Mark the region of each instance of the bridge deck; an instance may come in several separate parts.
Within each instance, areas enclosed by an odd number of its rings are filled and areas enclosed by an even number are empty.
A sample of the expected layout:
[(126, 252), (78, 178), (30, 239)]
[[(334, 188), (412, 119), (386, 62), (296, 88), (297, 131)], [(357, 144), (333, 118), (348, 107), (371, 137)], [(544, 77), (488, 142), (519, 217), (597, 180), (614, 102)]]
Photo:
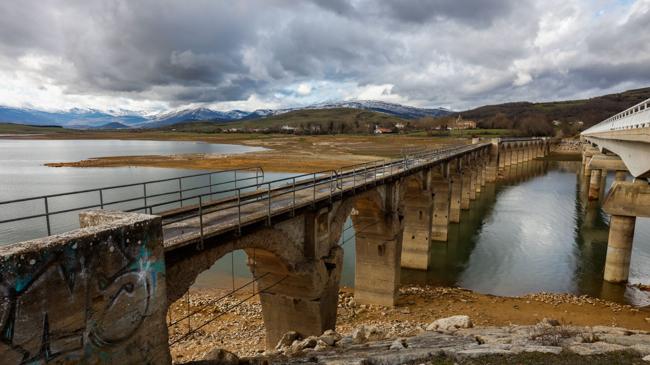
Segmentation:
[(352, 194), (369, 186), (380, 184), (389, 179), (433, 165), (484, 147), (488, 144), (478, 144), (467, 146), (450, 148), (404, 160), (396, 160), (368, 166), (362, 169), (345, 172), (336, 176), (321, 176), (312, 180), (268, 189), (262, 189), (244, 196), (227, 198), (219, 202), (204, 203), (184, 208), (180, 211), (163, 213), (163, 230), (165, 251), (169, 251), (229, 232), (238, 230), (249, 225), (270, 220), (275, 217), (328, 200), (335, 200), (347, 194)]

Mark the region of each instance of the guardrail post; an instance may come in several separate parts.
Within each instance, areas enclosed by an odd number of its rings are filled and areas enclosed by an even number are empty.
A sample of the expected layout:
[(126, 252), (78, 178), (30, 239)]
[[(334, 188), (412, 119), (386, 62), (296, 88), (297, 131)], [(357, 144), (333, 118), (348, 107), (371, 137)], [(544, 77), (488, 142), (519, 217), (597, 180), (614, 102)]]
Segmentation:
[(204, 235), (203, 218), (202, 201), (202, 197), (203, 196), (199, 195), (199, 212), (200, 232), (200, 244), (198, 248), (199, 250), (203, 250), (204, 246)]
[(297, 178), (293, 177), (292, 182), (292, 216), (295, 216), (296, 196), (296, 179)]
[(241, 235), (241, 189), (237, 189), (237, 199), (238, 217), (238, 235)]
[(180, 206), (183, 207), (183, 200), (182, 183), (182, 178), (178, 178), (179, 192), (180, 202)]
[(147, 211), (148, 202), (147, 199), (147, 194), (146, 183), (143, 183), (143, 187), (144, 205), (144, 212), (146, 215)]
[(268, 203), (267, 218), (267, 222), (268, 226), (271, 226), (271, 186), (270, 182), (267, 184), (268, 186), (267, 192), (268, 196)]
[(49, 236), (51, 235), (51, 229), (49, 213), (49, 209), (48, 198), (46, 197), (44, 197), (44, 204), (46, 221), (48, 237)]
[(316, 207), (315, 206), (316, 194), (316, 173), (313, 173), (313, 191), (312, 208)]
[(99, 189), (100, 206), (101, 209), (104, 209), (103, 196), (103, 190), (101, 189)]

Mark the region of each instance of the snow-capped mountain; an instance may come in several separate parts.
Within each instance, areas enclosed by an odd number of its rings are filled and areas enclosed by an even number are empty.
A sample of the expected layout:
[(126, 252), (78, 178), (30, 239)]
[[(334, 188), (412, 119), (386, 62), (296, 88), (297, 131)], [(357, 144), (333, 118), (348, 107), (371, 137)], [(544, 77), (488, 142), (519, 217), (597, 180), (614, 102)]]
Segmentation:
[(343, 108), (364, 109), (387, 114), (406, 119), (412, 119), (430, 116), (440, 116), (449, 114), (452, 112), (443, 108), (420, 108), (385, 102), (381, 101), (367, 100), (354, 100), (350, 101), (343, 101), (337, 102), (316, 104), (303, 109), (320, 109)]
[(44, 125), (73, 126), (79, 128), (90, 128), (105, 125), (112, 123), (119, 123), (131, 126), (136, 126), (149, 121), (147, 118), (136, 112), (123, 111), (114, 114), (91, 109), (84, 109), (76, 108), (65, 111), (44, 111), (32, 109), (26, 109), (6, 107), (0, 106), (0, 122), (4, 122), (35, 125)]
[(440, 108), (420, 108), (385, 102), (368, 100), (354, 100), (352, 101), (329, 102), (310, 105), (305, 107), (278, 109), (259, 109), (251, 112), (239, 110), (219, 111), (203, 107), (193, 108), (187, 108), (151, 115), (120, 109), (103, 112), (99, 110), (74, 108), (67, 111), (57, 111), (53, 112), (7, 107), (0, 106), (0, 122), (4, 122), (37, 125), (56, 125), (74, 128), (94, 128), (106, 125), (122, 125), (130, 127), (156, 128), (184, 122), (197, 121), (205, 121), (224, 122), (257, 119), (298, 110), (311, 109), (351, 108), (369, 110), (407, 119), (411, 119), (429, 116), (439, 116), (451, 113), (448, 109)]

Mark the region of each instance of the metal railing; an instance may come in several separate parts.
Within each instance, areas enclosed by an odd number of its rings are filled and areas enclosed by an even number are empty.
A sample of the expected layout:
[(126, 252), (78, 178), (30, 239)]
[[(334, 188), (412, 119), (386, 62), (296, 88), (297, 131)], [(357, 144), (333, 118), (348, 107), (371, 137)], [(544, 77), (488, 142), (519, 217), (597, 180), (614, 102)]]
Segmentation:
[[(274, 215), (288, 213), (294, 215), (296, 210), (308, 206), (314, 206), (320, 201), (341, 198), (345, 192), (363, 188), (399, 174), (458, 155), (484, 148), (489, 144), (475, 144), (413, 153), (401, 159), (381, 160), (346, 166), (336, 170), (327, 170), (268, 181), (264, 181), (264, 172), (260, 167), (220, 171), (145, 182), (93, 189), (0, 202), (0, 209), (8, 205), (23, 202), (43, 202), (43, 212), (1, 220), (1, 224), (44, 217), (48, 235), (52, 234), (50, 222), (52, 216), (67, 213), (98, 208), (103, 209), (113, 207), (118, 204), (137, 202), (137, 206), (122, 210), (132, 212), (140, 212), (163, 215), (163, 226), (169, 226), (182, 221), (198, 218), (198, 227), (192, 234), (203, 243), (206, 235), (215, 231), (206, 232), (206, 219), (209, 214), (227, 210), (231, 217), (236, 214), (236, 221), (231, 223), (229, 227), (241, 233), (242, 227), (260, 218), (243, 217), (255, 215), (244, 211), (250, 206), (257, 204), (252, 211), (257, 212), (265, 211), (263, 219), (270, 225)], [(57, 210), (50, 209), (50, 202), (54, 197), (88, 194), (96, 194), (97, 199), (94, 203)], [(105, 201), (105, 192), (134, 187), (142, 187), (141, 193), (134, 197)], [(151, 193), (148, 188), (155, 184), (173, 182), (178, 180), (178, 186), (174, 190)], [(183, 188), (183, 180), (208, 175), (210, 180), (208, 184)], [(212, 175), (234, 173), (235, 179), (213, 183)], [(231, 183), (235, 186), (222, 189), (214, 188)], [(162, 209), (171, 205), (173, 209)], [(251, 174), (242, 176), (243, 171)], [(215, 195), (222, 198), (214, 199)]]
[(650, 99), (647, 99), (593, 126), (582, 132), (581, 135), (589, 135), (597, 133), (643, 128), (650, 127)]
[[(232, 194), (230, 198), (210, 207), (209, 194), (198, 194), (186, 199), (196, 199), (197, 203), (189, 210), (163, 220), (163, 225), (168, 226), (184, 221), (190, 224), (190, 219), (198, 219), (198, 223), (186, 225), (195, 229), (174, 237), (168, 237), (170, 241), (166, 243), (166, 249), (198, 241), (202, 248), (205, 238), (226, 231), (235, 231), (240, 235), (244, 226), (263, 220), (270, 226), (273, 217), (283, 214), (295, 215), (296, 210), (315, 205), (321, 201), (340, 199), (347, 192), (355, 193), (357, 189), (363, 189), (399, 174), (409, 173), (410, 170), (441, 161), (454, 156), (486, 147), (486, 144), (455, 147), (418, 153), (403, 159), (374, 161), (355, 165), (346, 166), (338, 170), (329, 170), (295, 176), (221, 191)], [(243, 191), (254, 187), (254, 192), (244, 195)], [(222, 213), (221, 217), (210, 213)], [(247, 207), (256, 205), (247, 211)], [(206, 219), (213, 223), (206, 223)]]
[[(126, 211), (144, 211), (153, 214), (153, 207), (168, 206), (178, 202), (182, 206), (185, 200), (184, 195), (198, 190), (207, 189), (213, 194), (217, 194), (216, 188), (228, 184), (240, 185), (252, 180), (264, 180), (264, 170), (260, 167), (250, 167), (195, 174), (143, 182), (61, 193), (4, 201), (0, 202), (0, 210), (4, 210), (7, 206), (23, 203), (42, 203), (42, 212), (0, 220), (0, 224), (9, 223), (39, 218), (44, 218), (48, 236), (52, 234), (52, 227), (51, 220), (53, 216), (90, 209), (98, 208), (103, 209), (134, 202), (142, 205), (131, 208)], [(95, 196), (88, 201), (87, 196), (81, 205), (55, 210), (51, 209), (51, 203), (55, 198), (72, 197), (89, 194)], [(137, 195), (126, 198), (111, 200), (106, 198), (107, 193), (114, 192), (129, 188), (139, 188)], [(207, 177), (208, 184), (189, 187), (183, 187), (183, 182), (193, 178)], [(152, 186), (171, 182), (174, 186), (171, 190), (152, 193)], [(213, 182), (215, 175), (233, 175), (231, 180)], [(155, 205), (149, 204), (154, 199), (163, 199)], [(180, 197), (178, 199), (170, 198), (176, 196)]]

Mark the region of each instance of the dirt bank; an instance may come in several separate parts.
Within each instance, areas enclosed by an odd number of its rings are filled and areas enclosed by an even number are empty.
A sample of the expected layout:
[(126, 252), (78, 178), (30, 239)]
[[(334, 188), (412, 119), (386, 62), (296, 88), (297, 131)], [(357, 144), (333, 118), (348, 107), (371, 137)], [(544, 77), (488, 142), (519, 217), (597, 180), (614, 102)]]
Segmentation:
[[(477, 326), (502, 326), (512, 324), (529, 325), (534, 324), (545, 318), (553, 318), (567, 325), (594, 326), (598, 325), (623, 327), (631, 329), (650, 330), (650, 309), (640, 309), (587, 297), (579, 297), (563, 294), (537, 294), (521, 297), (499, 297), (475, 293), (464, 289), (432, 287), (402, 287), (398, 305), (394, 308), (358, 305), (352, 299), (352, 290), (344, 289), (340, 292), (337, 325), (337, 332), (348, 336), (353, 329), (363, 324), (371, 324), (384, 328), (392, 336), (411, 336), (421, 331), (421, 327), (439, 318), (460, 314), (468, 314)], [(226, 310), (251, 294), (242, 293), (236, 297), (217, 300), (222, 294), (215, 290), (192, 291), (189, 302), (191, 312), (200, 310), (199, 316), (193, 316), (189, 325), (195, 329), (223, 311), (227, 313), (216, 318), (196, 333), (172, 346), (173, 360), (179, 362), (200, 359), (208, 352), (218, 347), (230, 350), (240, 356), (252, 355), (264, 351), (264, 330), (259, 302), (256, 297), (230, 310)], [(187, 303), (185, 297), (172, 305), (170, 316), (172, 321), (182, 318), (187, 312)], [(170, 340), (175, 341), (188, 331), (187, 319), (174, 326), (170, 326)]]
[(424, 137), (412, 137), (404, 135), (383, 136), (351, 135), (316, 136), (225, 134), (212, 135), (187, 133), (138, 132), (127, 133), (86, 133), (59, 135), (44, 135), (37, 138), (94, 139), (139, 139), (154, 140), (199, 141), (215, 143), (235, 144), (268, 148), (266, 151), (232, 155), (198, 154), (103, 157), (77, 161), (46, 164), (52, 167), (112, 167), (135, 166), (178, 168), (208, 170), (226, 169), (236, 167), (260, 166), (267, 171), (288, 172), (312, 172), (338, 168), (349, 165), (400, 156), (407, 153), (425, 149), (441, 148), (445, 145), (467, 143), (466, 139), (459, 139)]

